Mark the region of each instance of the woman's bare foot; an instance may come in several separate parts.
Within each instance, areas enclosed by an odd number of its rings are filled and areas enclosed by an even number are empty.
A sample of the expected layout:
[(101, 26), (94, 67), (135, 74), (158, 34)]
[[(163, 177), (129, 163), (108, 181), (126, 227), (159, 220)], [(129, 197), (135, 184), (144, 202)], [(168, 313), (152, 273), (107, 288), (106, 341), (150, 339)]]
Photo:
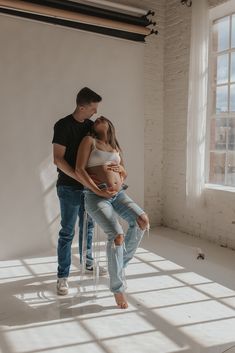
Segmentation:
[(122, 292), (118, 292), (120, 293), (116, 293), (114, 294), (115, 300), (119, 308), (123, 309), (127, 309), (128, 308), (128, 304), (124, 293)]

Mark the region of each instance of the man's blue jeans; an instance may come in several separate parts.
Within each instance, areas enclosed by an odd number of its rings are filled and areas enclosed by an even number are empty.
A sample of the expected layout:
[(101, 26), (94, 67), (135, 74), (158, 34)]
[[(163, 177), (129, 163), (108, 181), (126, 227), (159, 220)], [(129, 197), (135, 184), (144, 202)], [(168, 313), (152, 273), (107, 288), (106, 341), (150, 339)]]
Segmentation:
[[(58, 278), (68, 277), (71, 263), (71, 247), (75, 232), (75, 227), (78, 216), (79, 218), (79, 244), (80, 264), (82, 261), (82, 248), (83, 230), (84, 208), (84, 195), (83, 190), (79, 190), (72, 186), (59, 185), (57, 188), (57, 194), (60, 202), (61, 218), (61, 228), (59, 232), (58, 246), (57, 250), (58, 258)], [(86, 264), (89, 266), (93, 264), (92, 251), (92, 240), (93, 236), (94, 224), (91, 218), (89, 216), (88, 220), (87, 231), (87, 247)]]

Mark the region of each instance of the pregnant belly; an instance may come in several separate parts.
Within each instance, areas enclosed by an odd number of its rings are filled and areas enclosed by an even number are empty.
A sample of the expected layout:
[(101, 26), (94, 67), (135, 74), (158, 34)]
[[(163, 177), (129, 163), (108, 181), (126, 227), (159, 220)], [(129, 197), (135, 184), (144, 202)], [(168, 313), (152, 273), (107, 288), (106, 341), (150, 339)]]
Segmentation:
[(115, 191), (119, 191), (123, 182), (123, 181), (119, 173), (108, 170), (107, 171), (107, 166), (103, 165), (105, 166), (101, 166), (91, 167), (87, 168), (87, 171), (90, 176), (94, 182), (98, 185), (102, 183), (106, 183), (108, 187)]

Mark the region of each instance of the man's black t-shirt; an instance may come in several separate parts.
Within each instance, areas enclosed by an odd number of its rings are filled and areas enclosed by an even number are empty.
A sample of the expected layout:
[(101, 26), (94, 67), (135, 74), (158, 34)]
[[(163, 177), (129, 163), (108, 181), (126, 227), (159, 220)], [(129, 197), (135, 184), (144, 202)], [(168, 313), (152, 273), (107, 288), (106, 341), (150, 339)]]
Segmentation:
[[(62, 145), (66, 147), (65, 155), (64, 158), (71, 167), (75, 169), (77, 152), (80, 143), (85, 136), (90, 132), (94, 121), (87, 119), (82, 122), (78, 122), (71, 114), (56, 122), (54, 126), (54, 134), (52, 142), (58, 144)], [(83, 185), (78, 182), (63, 172), (57, 167), (58, 175), (57, 185), (64, 185), (75, 186), (79, 189), (83, 189)]]

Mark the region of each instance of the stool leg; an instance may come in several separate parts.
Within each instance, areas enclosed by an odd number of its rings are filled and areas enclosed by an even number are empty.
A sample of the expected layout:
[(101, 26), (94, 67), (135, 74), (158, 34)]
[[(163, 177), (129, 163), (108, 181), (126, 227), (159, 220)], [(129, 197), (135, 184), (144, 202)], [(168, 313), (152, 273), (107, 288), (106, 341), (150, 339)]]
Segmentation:
[(82, 245), (82, 254), (81, 271), (81, 279), (80, 283), (81, 283), (80, 287), (83, 292), (85, 292), (85, 286), (83, 286), (83, 282), (85, 274), (86, 268), (86, 264), (87, 246), (87, 240), (88, 222), (88, 216), (86, 210), (84, 211), (83, 228)]
[(93, 283), (95, 295), (97, 298), (97, 292), (99, 280), (99, 271), (100, 253), (100, 230), (97, 224), (96, 223), (94, 231), (93, 250), (94, 257), (93, 268)]
[[(101, 253), (100, 255), (101, 230), (97, 224), (96, 222), (95, 224), (92, 242), (93, 248), (93, 289), (95, 293), (95, 297), (97, 297), (97, 294), (100, 276), (100, 263)], [(86, 273), (86, 265), (87, 247), (87, 243), (88, 221), (88, 214), (86, 210), (85, 209), (84, 215), (83, 228), (82, 249), (81, 275), (81, 291), (85, 292), (86, 290), (85, 286), (83, 286), (83, 283), (84, 277)], [(106, 266), (107, 264), (107, 253), (106, 255)], [(107, 241), (105, 241), (105, 245), (107, 245)]]

